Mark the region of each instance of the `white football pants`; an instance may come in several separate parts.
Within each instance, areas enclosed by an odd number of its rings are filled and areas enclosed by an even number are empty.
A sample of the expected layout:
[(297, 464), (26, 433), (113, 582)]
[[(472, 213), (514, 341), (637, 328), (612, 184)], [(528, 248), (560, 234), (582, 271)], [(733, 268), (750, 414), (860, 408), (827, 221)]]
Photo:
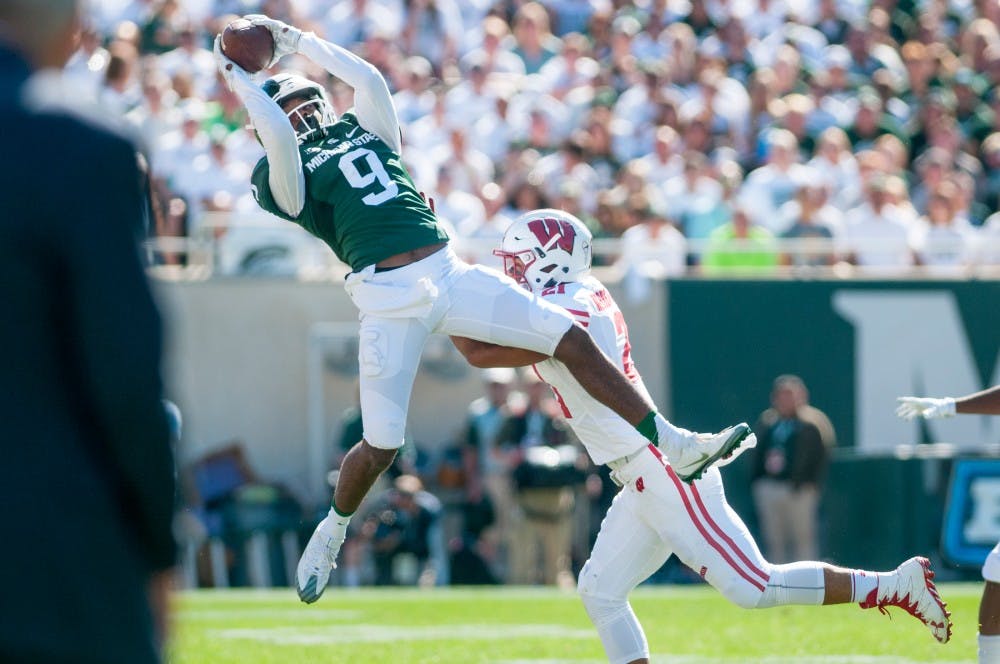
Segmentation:
[(432, 333), (456, 335), (501, 345), (522, 348), (551, 355), (574, 321), (561, 307), (547, 303), (499, 272), (462, 262), (448, 246), (430, 256), (401, 268), (375, 273), (373, 266), (349, 276), (345, 288), (360, 311), (359, 352), (360, 396), (365, 441), (375, 447), (394, 450), (402, 445), (410, 395), (426, 339)]
[(628, 593), (663, 565), (672, 553), (731, 601), (744, 608), (762, 608), (783, 604), (821, 604), (824, 591), (822, 566), (813, 562), (774, 566), (767, 563), (742, 520), (726, 502), (720, 472), (713, 467), (691, 485), (681, 481), (655, 448), (649, 448), (614, 474), (624, 485), (607, 512), (590, 557), (579, 576), (578, 591), (598, 631), (610, 662), (620, 664), (649, 656), (644, 634), (627, 600)]

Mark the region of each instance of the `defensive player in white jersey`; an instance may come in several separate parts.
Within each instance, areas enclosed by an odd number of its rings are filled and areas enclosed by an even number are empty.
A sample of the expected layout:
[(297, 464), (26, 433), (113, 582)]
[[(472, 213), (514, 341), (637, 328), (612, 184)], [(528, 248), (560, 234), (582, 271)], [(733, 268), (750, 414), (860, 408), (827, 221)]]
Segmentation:
[[(948, 641), (951, 631), (950, 617), (935, 587), (928, 559), (913, 557), (893, 571), (883, 573), (846, 569), (811, 560), (774, 566), (765, 560), (740, 517), (727, 504), (719, 471), (714, 466), (692, 484), (685, 484), (658, 448), (641, 437), (626, 422), (588, 395), (560, 361), (525, 351), (459, 338), (452, 339), (474, 366), (533, 366), (543, 380), (550, 384), (566, 418), (595, 463), (608, 465), (616, 482), (623, 487), (605, 517), (592, 552), (579, 577), (578, 590), (603, 643), (608, 659), (615, 664), (648, 662), (649, 653), (644, 633), (628, 602), (627, 594), (674, 554), (733, 602), (744, 608), (764, 608), (792, 604), (814, 605), (859, 602), (862, 608), (899, 606), (923, 622), (939, 642)], [(507, 274), (526, 286), (541, 299), (561, 306), (589, 331), (602, 352), (612, 358), (640, 391), (646, 392), (632, 359), (625, 319), (607, 289), (590, 275), (590, 231), (574, 216), (557, 210), (538, 210), (522, 216), (507, 230), (497, 254), (503, 257)], [(725, 465), (751, 444), (746, 444), (717, 466)]]
[(242, 100), (266, 153), (251, 176), (254, 195), (261, 208), (301, 226), (326, 242), (338, 257), (352, 268), (344, 287), (360, 311), (359, 362), (363, 439), (344, 456), (329, 515), (319, 523), (298, 564), (297, 589), (303, 602), (315, 602), (326, 587), (350, 519), (378, 476), (390, 465), (402, 444), (408, 404), (423, 347), (429, 334), (439, 331), (530, 350), (562, 360), (591, 395), (618, 413), (649, 441), (658, 441), (686, 479), (693, 480), (715, 461), (737, 448), (750, 433), (745, 423), (706, 438), (672, 426), (597, 348), (583, 329), (563, 309), (533, 298), (497, 273), (462, 262), (448, 245), (449, 237), (414, 185), (403, 164), (401, 131), (385, 78), (374, 66), (340, 46), (266, 16), (253, 14), (246, 19), (269, 30), (274, 41), (274, 66), (282, 56), (299, 53), (354, 88), (355, 109), (337, 118), (321, 86), (300, 76), (281, 72), (259, 86), (221, 51), (221, 36), (216, 38), (215, 52), (221, 76)]
[[(911, 420), (918, 416), (927, 419), (949, 417), (960, 414), (1000, 415), (1000, 384), (983, 391), (960, 397), (926, 398), (907, 396), (898, 398), (897, 414), (904, 419)], [(982, 568), (982, 574), (985, 582), (979, 609), (978, 660), (980, 664), (1000, 664), (1000, 542), (987, 555)]]

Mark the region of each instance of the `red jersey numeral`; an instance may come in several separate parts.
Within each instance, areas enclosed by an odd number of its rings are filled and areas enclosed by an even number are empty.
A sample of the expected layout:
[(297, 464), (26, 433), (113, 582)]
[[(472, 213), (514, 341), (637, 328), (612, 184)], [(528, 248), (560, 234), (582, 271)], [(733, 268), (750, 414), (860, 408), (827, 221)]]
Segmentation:
[(628, 329), (622, 312), (616, 309), (614, 313), (614, 320), (616, 335), (624, 340), (622, 356), (622, 364), (623, 372), (629, 380), (634, 381), (638, 379), (638, 374), (631, 356), (631, 348), (628, 336)]
[(541, 296), (544, 297), (549, 296), (555, 294), (565, 294), (565, 283), (560, 283), (555, 286), (550, 287), (545, 289), (541, 292)]

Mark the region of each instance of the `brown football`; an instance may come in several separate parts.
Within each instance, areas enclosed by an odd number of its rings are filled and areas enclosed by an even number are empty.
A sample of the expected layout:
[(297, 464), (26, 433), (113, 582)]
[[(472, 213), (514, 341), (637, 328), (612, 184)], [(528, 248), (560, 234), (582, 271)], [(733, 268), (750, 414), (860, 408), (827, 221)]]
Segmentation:
[(227, 25), (222, 34), (221, 49), (225, 55), (249, 73), (255, 73), (267, 67), (274, 55), (274, 43), (270, 32), (265, 26), (256, 26), (246, 19), (241, 18), (233, 21)]

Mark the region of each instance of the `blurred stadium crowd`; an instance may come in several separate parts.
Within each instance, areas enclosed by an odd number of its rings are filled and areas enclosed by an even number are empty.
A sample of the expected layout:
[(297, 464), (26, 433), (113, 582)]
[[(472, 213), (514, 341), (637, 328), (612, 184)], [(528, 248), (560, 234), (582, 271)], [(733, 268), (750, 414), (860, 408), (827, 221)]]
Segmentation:
[[(292, 225), (265, 218), (250, 196), (249, 172), (262, 154), (239, 100), (219, 82), (210, 40), (235, 16), (258, 11), (314, 31), (361, 54), (387, 75), (403, 128), (404, 158), (418, 186), (433, 197), (468, 259), (492, 265), (490, 251), (512, 218), (529, 209), (551, 205), (574, 212), (592, 226), (598, 242), (599, 261), (648, 278), (682, 274), (696, 266), (706, 274), (739, 268), (762, 272), (781, 266), (855, 265), (866, 273), (905, 270), (919, 264), (934, 275), (965, 275), (972, 266), (1000, 265), (1000, 217), (995, 215), (1000, 188), (1000, 4), (986, 0), (548, 0), (540, 2), (472, 0), (92, 0), (92, 23), (68, 71), (81, 94), (122, 115), (143, 134), (162, 201), (156, 232), (159, 237), (209, 237), (225, 246), (215, 268), (226, 273), (296, 270), (320, 252)], [(324, 82), (339, 113), (352, 105), (351, 90), (301, 57), (278, 64)], [(163, 252), (160, 261), (184, 263), (185, 254)]]

